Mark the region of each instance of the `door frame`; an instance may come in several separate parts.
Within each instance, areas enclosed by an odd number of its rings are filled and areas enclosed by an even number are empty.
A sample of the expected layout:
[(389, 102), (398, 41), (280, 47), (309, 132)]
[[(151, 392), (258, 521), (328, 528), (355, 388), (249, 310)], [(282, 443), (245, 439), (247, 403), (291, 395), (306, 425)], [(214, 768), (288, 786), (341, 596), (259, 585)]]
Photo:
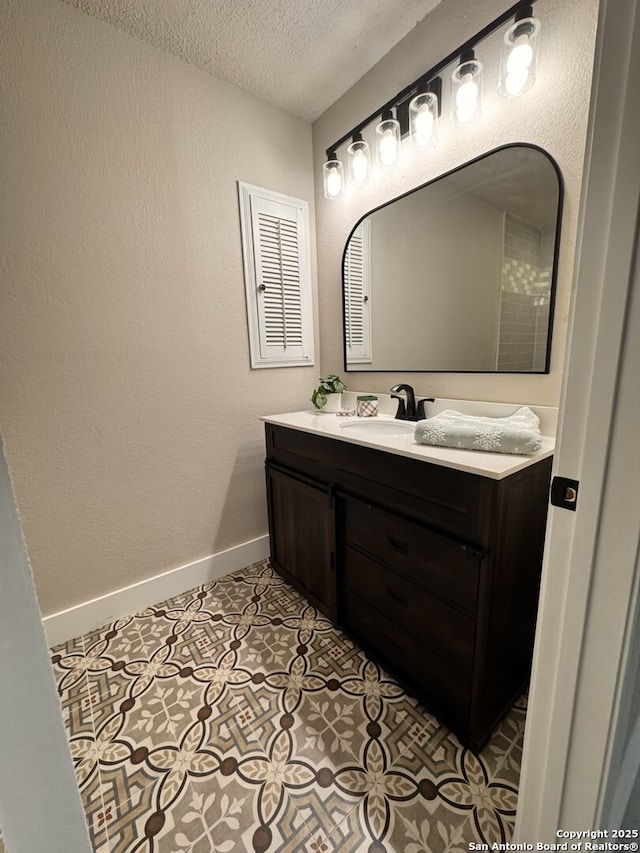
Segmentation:
[(515, 837), (514, 842), (555, 842), (558, 829), (601, 829), (617, 729), (626, 724), (621, 700), (638, 597), (637, 566), (640, 508), (637, 493), (640, 471), (636, 415), (640, 416), (639, 385), (632, 366), (638, 363), (640, 273), (637, 262), (640, 185), (640, 112), (637, 107), (637, 93), (640, 89), (640, 13), (637, 0), (602, 0), (599, 15), (573, 295), (561, 399), (559, 432), (553, 473), (581, 481), (576, 512), (550, 507)]

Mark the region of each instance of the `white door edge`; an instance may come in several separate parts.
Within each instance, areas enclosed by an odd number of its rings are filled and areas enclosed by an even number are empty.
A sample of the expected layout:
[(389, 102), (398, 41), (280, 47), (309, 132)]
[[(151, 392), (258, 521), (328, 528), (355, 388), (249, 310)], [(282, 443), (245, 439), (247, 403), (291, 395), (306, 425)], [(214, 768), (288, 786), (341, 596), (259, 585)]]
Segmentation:
[[(617, 713), (629, 639), (630, 614), (635, 608), (634, 594), (635, 559), (629, 559), (638, 515), (637, 499), (626, 505), (619, 500), (620, 461), (627, 456), (629, 484), (639, 451), (617, 413), (622, 411), (620, 392), (637, 397), (637, 390), (623, 381), (624, 361), (632, 353), (623, 351), (623, 338), (638, 334), (638, 319), (626, 315), (633, 281), (633, 261), (637, 238), (637, 215), (640, 196), (640, 125), (636, 100), (640, 84), (639, 50), (640, 32), (636, 0), (601, 2), (581, 213), (581, 227), (561, 405), (561, 421), (553, 473), (580, 480), (577, 512), (550, 508), (527, 725), (514, 842), (558, 842), (557, 829), (598, 829)], [(626, 408), (633, 408), (638, 400), (628, 399)]]

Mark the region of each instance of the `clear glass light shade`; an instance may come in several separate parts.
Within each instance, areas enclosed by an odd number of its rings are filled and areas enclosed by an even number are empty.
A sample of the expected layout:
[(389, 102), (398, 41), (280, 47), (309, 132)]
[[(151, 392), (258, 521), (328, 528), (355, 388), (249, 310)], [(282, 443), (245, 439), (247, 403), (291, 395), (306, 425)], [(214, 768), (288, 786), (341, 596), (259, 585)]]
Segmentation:
[(451, 85), (451, 119), (456, 125), (463, 126), (470, 124), (481, 116), (482, 106), (482, 89), (483, 67), (479, 60), (473, 59), (462, 63), (452, 72)]
[(369, 179), (370, 169), (370, 155), (369, 146), (367, 142), (363, 140), (356, 140), (350, 144), (348, 148), (349, 162), (348, 162), (350, 182), (359, 185), (366, 183)]
[(436, 95), (432, 93), (426, 93), (415, 96), (409, 104), (410, 135), (413, 144), (417, 147), (422, 149), (431, 147), (437, 143), (438, 100)]
[(399, 160), (400, 146), (401, 139), (399, 122), (392, 118), (381, 121), (376, 128), (376, 159), (378, 164), (384, 168), (390, 168), (395, 166)]
[(324, 198), (331, 200), (341, 198), (343, 194), (344, 186), (344, 173), (342, 161), (336, 159), (332, 159), (324, 163), (323, 168), (323, 176)]
[(504, 35), (502, 47), (498, 93), (505, 97), (516, 97), (529, 89), (534, 84), (537, 59), (540, 28), (540, 22), (534, 18), (525, 18), (512, 25)]

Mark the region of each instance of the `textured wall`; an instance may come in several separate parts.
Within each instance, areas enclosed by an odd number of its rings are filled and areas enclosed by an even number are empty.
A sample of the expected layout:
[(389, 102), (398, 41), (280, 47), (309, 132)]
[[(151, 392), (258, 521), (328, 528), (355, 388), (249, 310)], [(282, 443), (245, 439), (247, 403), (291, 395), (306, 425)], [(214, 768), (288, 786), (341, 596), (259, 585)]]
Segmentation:
[(530, 142), (542, 146), (556, 159), (564, 176), (565, 198), (551, 371), (549, 375), (517, 376), (446, 374), (348, 374), (348, 388), (382, 392), (398, 381), (410, 381), (420, 393), (449, 398), (512, 401), (551, 406), (558, 404), (568, 317), (596, 23), (598, 0), (539, 0), (533, 9), (542, 20), (542, 44), (536, 86), (520, 98), (505, 100), (495, 94), (501, 35), (494, 35), (477, 52), (486, 61), (484, 110), (480, 122), (467, 128), (452, 128), (446, 114), (440, 124), (440, 146), (426, 153), (408, 152), (400, 168), (391, 175), (373, 179), (365, 189), (349, 193), (341, 200), (328, 202), (322, 197), (321, 170), (325, 149), (352, 127), (504, 11), (505, 3), (499, 0), (470, 3), (466, 0), (444, 0), (434, 11), (314, 124), (314, 145), (322, 371), (343, 372), (342, 351), (341, 258), (345, 241), (353, 225), (365, 212), (493, 148), (511, 142)]
[(251, 371), (249, 359), (236, 180), (242, 180), (313, 201), (310, 126), (68, 5), (49, 0), (4, 0), (0, 4), (0, 74), (2, 99), (0, 187), (0, 423), (44, 616), (51, 613), (266, 533), (261, 414), (304, 408), (318, 375), (318, 367)]

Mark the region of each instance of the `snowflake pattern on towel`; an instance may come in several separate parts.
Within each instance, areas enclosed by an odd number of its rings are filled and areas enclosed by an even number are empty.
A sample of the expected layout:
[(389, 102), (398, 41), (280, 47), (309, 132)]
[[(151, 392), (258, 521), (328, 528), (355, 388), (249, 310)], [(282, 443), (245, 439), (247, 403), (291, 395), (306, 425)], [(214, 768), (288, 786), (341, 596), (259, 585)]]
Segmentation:
[(486, 428), (479, 430), (476, 434), (473, 444), (483, 450), (489, 451), (499, 447), (503, 430), (493, 427), (486, 427)]
[(444, 424), (436, 422), (425, 421), (423, 425), (423, 436), (429, 443), (436, 444), (444, 443), (446, 436), (446, 428)]

